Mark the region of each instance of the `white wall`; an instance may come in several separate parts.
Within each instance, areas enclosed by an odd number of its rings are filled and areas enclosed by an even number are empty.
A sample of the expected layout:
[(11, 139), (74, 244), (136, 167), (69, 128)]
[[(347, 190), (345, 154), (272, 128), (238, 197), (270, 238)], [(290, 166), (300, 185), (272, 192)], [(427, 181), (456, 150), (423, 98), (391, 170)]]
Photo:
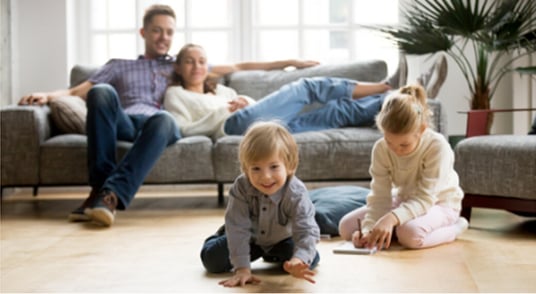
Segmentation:
[(1, 38), (0, 49), (0, 106), (3, 106), (9, 104), (7, 99), (12, 96), (11, 91), (11, 64), (11, 22), (10, 24), (11, 17), (11, 13), (10, 0), (1, 0), (0, 5), (0, 34)]
[[(13, 16), (12, 22), (13, 38), (12, 96), (8, 103), (16, 103), (22, 95), (36, 91), (49, 91), (67, 87), (69, 68), (77, 60), (72, 58), (72, 48), (68, 48), (68, 34), (71, 33), (68, 27), (67, 13), (70, 0), (11, 0)], [(457, 112), (469, 109), (468, 99), (469, 93), (465, 81), (456, 65), (452, 60), (448, 59), (449, 71), (446, 82), (439, 93), (439, 98), (445, 107), (448, 119), (448, 133), (454, 135), (465, 134), (466, 116)], [(434, 60), (423, 57), (410, 56), (408, 59), (409, 65), (408, 81), (414, 81), (421, 72), (427, 70)], [(493, 101), (493, 106), (512, 108), (512, 80), (506, 77), (503, 81), (504, 87), (497, 94)], [(494, 125), (493, 133), (507, 133), (512, 132), (512, 114), (497, 115)], [(6, 99), (2, 97), (4, 105)], [(528, 128), (528, 126), (521, 126), (521, 128)]]
[(50, 91), (67, 87), (68, 83), (67, 25), (66, 8), (67, 10), (66, 0), (11, 0), (12, 10), (12, 67), (12, 96), (9, 102), (16, 103), (22, 95), (37, 91)]

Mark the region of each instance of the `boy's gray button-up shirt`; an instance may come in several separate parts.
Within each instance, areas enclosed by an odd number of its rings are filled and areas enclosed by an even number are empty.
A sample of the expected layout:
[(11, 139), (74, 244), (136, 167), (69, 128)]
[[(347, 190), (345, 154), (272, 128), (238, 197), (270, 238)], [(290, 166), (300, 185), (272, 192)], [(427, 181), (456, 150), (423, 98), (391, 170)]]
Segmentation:
[(314, 217), (315, 213), (314, 205), (310, 199), (307, 189), (301, 181), (294, 176), (288, 179), (286, 184), (277, 192), (272, 195), (265, 195), (253, 187), (245, 175), (241, 175), (235, 181), (231, 189), (225, 217), (225, 223), (231, 262), (235, 268), (250, 268), (250, 241), (262, 247), (265, 251), (269, 251), (272, 246), (285, 239), (292, 237), (295, 244), (294, 256), (309, 264), (313, 261), (316, 254), (316, 245), (320, 237), (320, 231)]

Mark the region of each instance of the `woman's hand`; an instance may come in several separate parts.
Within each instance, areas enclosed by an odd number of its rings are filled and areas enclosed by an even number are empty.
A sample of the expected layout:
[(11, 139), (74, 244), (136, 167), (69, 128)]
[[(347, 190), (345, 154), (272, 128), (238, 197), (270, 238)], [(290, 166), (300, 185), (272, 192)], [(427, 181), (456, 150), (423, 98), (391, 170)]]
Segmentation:
[(309, 265), (308, 265), (299, 259), (294, 257), (284, 263), (283, 266), (284, 270), (286, 271), (294, 277), (304, 279), (310, 282), (311, 283), (315, 283), (315, 281), (311, 278), (313, 277), (315, 273), (311, 270), (309, 269)]
[(256, 284), (260, 283), (260, 279), (251, 274), (251, 272), (249, 268), (241, 268), (236, 270), (234, 275), (232, 278), (225, 280), (220, 281), (219, 284), (224, 286), (225, 287), (245, 286), (247, 283)]
[(237, 97), (237, 98), (233, 100), (228, 102), (229, 104), (228, 108), (231, 113), (243, 108), (249, 105), (249, 103), (244, 97), (240, 96)]
[(305, 68), (318, 65), (319, 63), (318, 61), (308, 60), (295, 60), (292, 65), (298, 69)]
[(376, 246), (379, 251), (384, 248), (386, 249), (390, 247), (390, 245), (393, 229), (398, 223), (398, 219), (393, 213), (389, 212), (379, 219), (374, 226), (370, 232), (366, 237), (366, 245), (368, 248), (372, 248)]

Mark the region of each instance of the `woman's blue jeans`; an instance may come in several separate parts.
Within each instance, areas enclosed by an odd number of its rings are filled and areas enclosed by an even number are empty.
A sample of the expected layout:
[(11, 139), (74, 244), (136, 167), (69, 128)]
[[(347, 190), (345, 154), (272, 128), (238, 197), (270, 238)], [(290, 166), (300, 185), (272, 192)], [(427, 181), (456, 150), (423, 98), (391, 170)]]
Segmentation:
[[(140, 115), (129, 115), (125, 113), (119, 101), (119, 96), (113, 87), (107, 84), (97, 84), (88, 92), (87, 101), (88, 110), (86, 126), (88, 143), (88, 159), (89, 183), (92, 188), (97, 190), (106, 189), (113, 191), (118, 197), (118, 209), (123, 209), (127, 207), (149, 172), (167, 146), (176, 142), (180, 137), (180, 132), (173, 119), (167, 112), (158, 112), (152, 116)], [(118, 164), (116, 160), (117, 140), (133, 142), (131, 147)]]
[[(373, 125), (375, 117), (380, 109), (386, 94), (381, 94), (369, 96), (358, 99), (352, 99), (352, 93), (358, 81), (340, 78), (316, 77), (318, 78), (303, 78), (295, 82), (286, 85), (262, 99), (257, 103), (240, 110), (231, 115), (226, 121), (224, 127), (225, 133), (231, 135), (242, 135), (254, 121), (277, 120), (287, 125), (291, 133), (320, 130), (352, 126), (366, 126)], [(306, 112), (302, 112), (305, 106), (315, 103), (324, 104), (319, 108)]]
[[(200, 254), (202, 262), (206, 270), (211, 273), (222, 273), (231, 271), (234, 268), (230, 261), (230, 257), (226, 234), (219, 236), (214, 235), (206, 239)], [(250, 243), (250, 260), (254, 261), (262, 257), (267, 261), (283, 263), (292, 258), (294, 251), (294, 243), (292, 238), (287, 238), (274, 245), (270, 251), (266, 252), (259, 246), (253, 243)], [(313, 269), (317, 266), (320, 259), (318, 252), (317, 251), (315, 257), (309, 268)]]

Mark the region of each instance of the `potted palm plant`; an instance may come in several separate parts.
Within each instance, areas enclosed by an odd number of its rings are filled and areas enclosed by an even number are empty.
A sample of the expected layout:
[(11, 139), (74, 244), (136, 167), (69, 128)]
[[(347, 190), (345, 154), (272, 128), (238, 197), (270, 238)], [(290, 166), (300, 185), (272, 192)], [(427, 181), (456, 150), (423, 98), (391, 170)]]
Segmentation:
[[(444, 52), (451, 57), (460, 69), (466, 81), (471, 95), (470, 100), (470, 109), (489, 109), (491, 100), (500, 81), (507, 73), (515, 69), (514, 62), (523, 57), (534, 53), (536, 46), (536, 0), (493, 0), (489, 1), (469, 0), (419, 0), (411, 2), (407, 5), (402, 7), (402, 14), (408, 22), (394, 26), (384, 26), (368, 27), (383, 33), (395, 42), (401, 50), (407, 54), (422, 55)], [(534, 72), (534, 67), (516, 68), (521, 72)], [(475, 58), (469, 58), (466, 52), (473, 52)], [(492, 120), (490, 116), (488, 127), (488, 131)]]

